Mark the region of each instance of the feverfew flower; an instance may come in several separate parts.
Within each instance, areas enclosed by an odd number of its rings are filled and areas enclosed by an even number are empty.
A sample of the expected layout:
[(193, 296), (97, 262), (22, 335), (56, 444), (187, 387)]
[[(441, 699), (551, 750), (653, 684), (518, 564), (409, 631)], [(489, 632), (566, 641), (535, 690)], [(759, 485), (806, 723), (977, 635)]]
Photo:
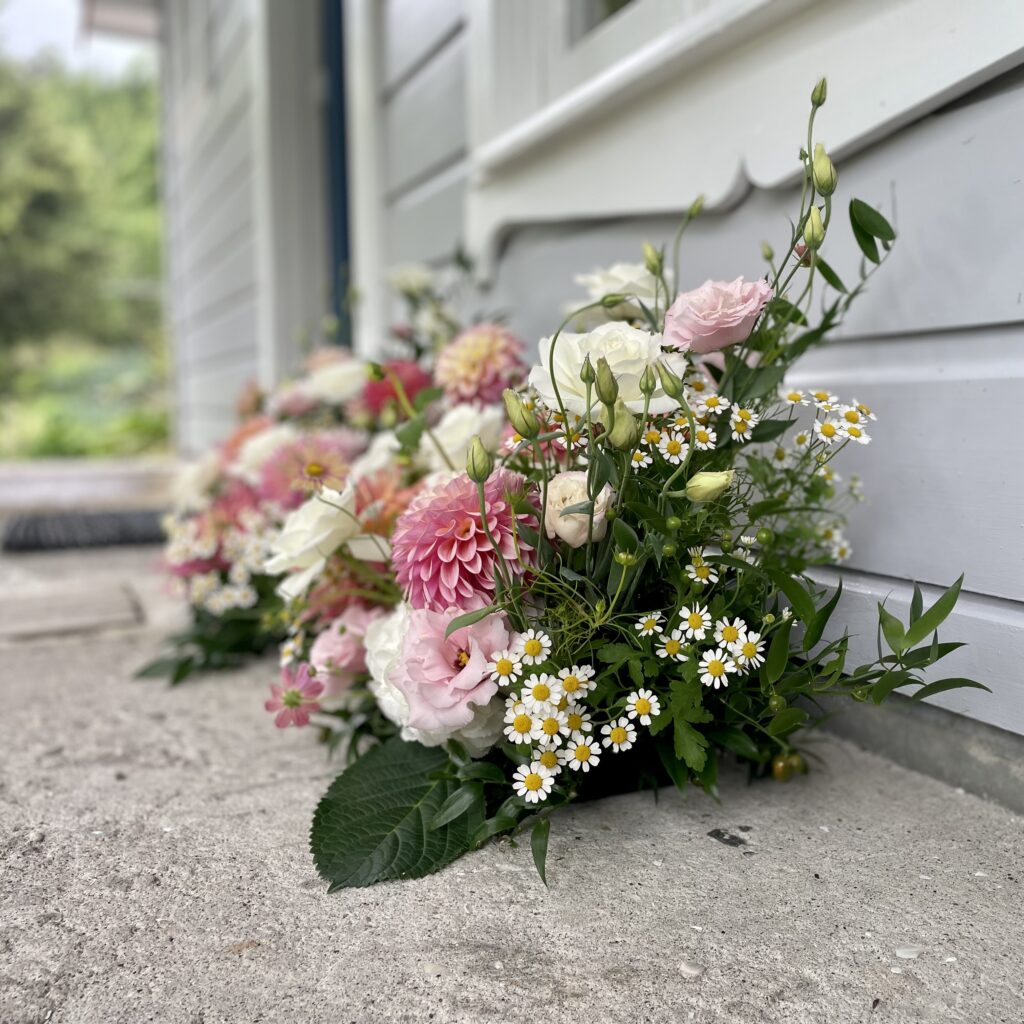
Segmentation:
[(826, 390), (815, 390), (810, 393), (811, 398), (819, 409), (823, 408), (830, 409), (839, 401), (838, 397)]
[(861, 425), (846, 422), (840, 423), (840, 435), (862, 445), (866, 445), (871, 442), (871, 437)]
[(699, 397), (696, 412), (702, 416), (707, 416), (726, 412), (730, 407), (731, 403), (726, 397), (715, 393), (704, 394)]
[(604, 738), (601, 743), (605, 748), (610, 747), (616, 753), (628, 750), (632, 747), (636, 739), (636, 729), (632, 722), (626, 717), (622, 717), (602, 727), (601, 731)]
[(551, 746), (543, 746), (535, 749), (532, 756), (533, 760), (538, 762), (555, 776), (561, 771), (562, 759), (560, 755), (561, 751), (557, 747)]
[(742, 668), (755, 668), (761, 665), (765, 660), (763, 655), (764, 643), (759, 633), (753, 632), (746, 632), (743, 636), (731, 645), (729, 649), (737, 665)]
[(782, 401), (791, 406), (805, 406), (810, 403), (803, 391), (798, 389), (784, 389), (780, 392), (779, 396)]
[(679, 432), (672, 432), (663, 434), (658, 446), (660, 453), (667, 462), (674, 465), (680, 464), (687, 454), (688, 446)]
[(655, 650), (658, 657), (682, 662), (688, 659), (683, 652), (683, 632), (679, 629), (675, 629), (669, 634), (662, 634), (660, 646)]
[(580, 704), (569, 706), (566, 710), (566, 720), (571, 733), (584, 733), (591, 732), (593, 727), (591, 719), (591, 714)]
[(654, 448), (658, 446), (662, 439), (663, 431), (653, 423), (649, 423), (641, 434), (641, 444), (649, 448)]
[(560, 701), (562, 694), (561, 683), (557, 678), (546, 673), (534, 677), (528, 681), (521, 691), (521, 698), (528, 708), (535, 711), (549, 704), (556, 704)]
[(549, 745), (561, 745), (563, 738), (570, 733), (566, 713), (560, 710), (553, 704), (546, 704), (534, 705), (532, 711), (534, 719), (533, 739)]
[(271, 696), (265, 703), (265, 709), (269, 712), (276, 712), (275, 724), (279, 729), (290, 726), (302, 727), (309, 724), (311, 713), (321, 710), (318, 699), (324, 690), (324, 684), (312, 678), (309, 664), (301, 664), (297, 670), (286, 669), (282, 672), (281, 683), (271, 685)]
[(631, 467), (634, 472), (638, 472), (643, 469), (652, 465), (653, 459), (649, 453), (640, 449), (636, 449), (632, 454), (630, 460)]
[(538, 665), (547, 660), (552, 650), (552, 642), (548, 634), (534, 627), (516, 637), (515, 648), (519, 653), (522, 659), (527, 665)]
[(728, 676), (736, 672), (736, 665), (724, 648), (717, 648), (705, 651), (700, 660), (699, 669), (701, 682), (706, 686), (717, 689), (728, 685)]
[(526, 744), (533, 741), (536, 724), (537, 724), (524, 703), (519, 702), (514, 706), (509, 708), (504, 719), (506, 724), (503, 732), (507, 739), (514, 744)]
[(750, 439), (754, 428), (759, 422), (759, 417), (746, 409), (735, 408), (730, 418), (731, 437), (737, 441), (746, 441)]
[(660, 632), (661, 626), (664, 621), (664, 616), (659, 613), (652, 613), (642, 616), (634, 625), (634, 629), (642, 636), (649, 636)]
[(712, 619), (707, 607), (702, 607), (698, 604), (694, 604), (693, 607), (685, 606), (680, 610), (679, 616), (681, 630), (688, 639), (695, 640), (704, 640), (707, 632), (711, 627)]
[(717, 441), (717, 436), (716, 431), (709, 426), (697, 424), (694, 431), (694, 445), (697, 450), (705, 451), (714, 449)]
[(546, 800), (554, 784), (554, 774), (538, 761), (534, 761), (530, 764), (521, 766), (514, 772), (513, 787), (516, 794), (524, 798), (527, 803), (536, 803)]
[(807, 430), (800, 430), (793, 436), (793, 445), (797, 448), (806, 448), (810, 445), (813, 438), (811, 433)]
[(860, 402), (855, 397), (852, 400), (851, 406), (860, 412), (865, 417), (869, 420), (873, 421), (877, 420), (877, 416), (873, 412), (870, 407), (865, 404)]
[(567, 745), (561, 753), (562, 762), (574, 771), (589, 772), (592, 766), (598, 765), (600, 761), (600, 748), (596, 740), (577, 731), (573, 733)]
[(715, 622), (714, 640), (717, 644), (731, 648), (731, 645), (742, 639), (745, 635), (747, 630), (746, 623), (738, 616), (731, 622), (727, 617)]
[(641, 725), (650, 726), (653, 717), (660, 715), (660, 702), (657, 696), (649, 689), (639, 689), (628, 696), (626, 705), (627, 717), (631, 719), (638, 719)]
[(489, 678), (501, 685), (512, 685), (523, 672), (520, 656), (517, 652), (508, 649), (504, 649), (494, 653), (488, 665), (491, 674)]
[(702, 548), (691, 548), (688, 552), (692, 561), (685, 566), (686, 575), (695, 582), (703, 586), (711, 585), (718, 582), (719, 575), (716, 567), (708, 564), (704, 561)]
[(840, 425), (834, 420), (828, 418), (823, 421), (816, 421), (814, 425), (814, 431), (818, 438), (827, 445), (831, 445), (837, 440), (841, 439)]
[(579, 700), (587, 694), (594, 686), (593, 678), (596, 670), (590, 665), (584, 664), (561, 669), (558, 674), (558, 680), (562, 693), (571, 701)]

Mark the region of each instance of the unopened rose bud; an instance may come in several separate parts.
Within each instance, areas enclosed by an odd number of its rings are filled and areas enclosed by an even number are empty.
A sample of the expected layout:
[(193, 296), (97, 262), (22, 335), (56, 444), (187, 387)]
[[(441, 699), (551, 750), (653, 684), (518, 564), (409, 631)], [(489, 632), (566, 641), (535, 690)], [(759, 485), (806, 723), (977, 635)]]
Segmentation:
[(735, 474), (733, 470), (715, 472), (709, 471), (699, 472), (689, 479), (685, 488), (685, 493), (690, 500), (696, 502), (708, 502), (717, 499), (731, 486)]
[(818, 249), (824, 241), (825, 235), (825, 231), (820, 212), (816, 206), (812, 206), (805, 226), (803, 235), (805, 243), (809, 249), (814, 250)]
[(644, 242), (643, 246), (644, 264), (649, 273), (656, 277), (660, 276), (662, 272), (663, 264), (662, 254), (649, 243)]
[(591, 385), (596, 381), (596, 374), (588, 354), (584, 359), (580, 373), (580, 378), (583, 383)]
[(504, 403), (509, 420), (517, 434), (525, 438), (534, 438), (539, 434), (540, 425), (537, 417), (513, 389), (505, 389), (503, 393)]
[(639, 383), (641, 393), (645, 396), (651, 396), (657, 388), (658, 381), (656, 372), (652, 366), (648, 365), (641, 376)]
[(479, 435), (473, 435), (468, 450), (466, 472), (472, 481), (479, 484), (484, 483), (490, 476), (494, 466), (494, 461), (491, 455), (483, 445)]
[(827, 196), (832, 194), (836, 188), (838, 176), (834, 166), (822, 144), (818, 143), (815, 147), (812, 165), (812, 175), (815, 188), (819, 194)]
[(695, 199), (690, 206), (687, 214), (689, 219), (694, 219), (702, 212), (706, 197), (702, 194)]
[(606, 405), (611, 406), (615, 404), (619, 392), (618, 383), (605, 357), (600, 357), (597, 362), (596, 385), (596, 392), (600, 401)]
[(811, 103), (814, 108), (819, 108), (826, 102), (827, 94), (827, 80), (823, 76), (816, 84), (813, 89), (811, 95)]
[(640, 427), (634, 415), (620, 399), (615, 404), (613, 412), (613, 421), (607, 435), (607, 442), (618, 450), (626, 450), (634, 448), (640, 439)]
[(663, 390), (672, 398), (679, 400), (682, 398), (684, 389), (682, 379), (665, 364), (659, 361), (656, 366)]

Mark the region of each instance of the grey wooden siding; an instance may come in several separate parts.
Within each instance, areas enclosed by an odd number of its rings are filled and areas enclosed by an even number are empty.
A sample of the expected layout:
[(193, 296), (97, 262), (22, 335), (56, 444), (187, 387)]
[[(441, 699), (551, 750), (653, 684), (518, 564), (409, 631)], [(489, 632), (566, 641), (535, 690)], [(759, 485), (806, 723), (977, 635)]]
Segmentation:
[(179, 447), (186, 452), (197, 451), (229, 430), (234, 421), (234, 399), (243, 383), (257, 374), (257, 326), (254, 194), (252, 155), (253, 138), (251, 20), (248, 0), (220, 0), (210, 5), (185, 0), (169, 7), (164, 21), (166, 65), (164, 71), (164, 164), (169, 266), (170, 329), (174, 343), (176, 403)]

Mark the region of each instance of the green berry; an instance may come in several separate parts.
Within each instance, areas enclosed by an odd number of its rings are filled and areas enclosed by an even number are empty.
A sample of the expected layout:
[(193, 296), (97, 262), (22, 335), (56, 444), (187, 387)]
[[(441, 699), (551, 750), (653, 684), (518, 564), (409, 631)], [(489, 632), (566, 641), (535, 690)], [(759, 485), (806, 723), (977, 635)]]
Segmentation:
[(777, 755), (772, 762), (772, 774), (774, 779), (779, 782), (789, 782), (793, 771), (786, 756), (782, 755)]
[(768, 708), (771, 713), (777, 714), (786, 708), (788, 703), (785, 697), (779, 694), (773, 694), (768, 701)]
[(766, 527), (763, 527), (758, 529), (755, 536), (757, 543), (762, 546), (766, 546), (770, 544), (774, 538), (774, 535), (772, 530)]
[(864, 686), (857, 686), (851, 692), (851, 696), (858, 701), (867, 701), (870, 692), (868, 687)]
[(676, 516), (669, 516), (666, 521), (666, 527), (669, 532), (675, 532), (681, 527), (682, 523), (681, 519)]
[(672, 542), (668, 542), (663, 545), (663, 555), (667, 557), (671, 557), (675, 555), (677, 551), (677, 545)]
[(808, 766), (806, 761), (803, 756), (796, 752), (792, 752), (786, 757), (786, 761), (793, 774), (806, 774), (808, 771)]

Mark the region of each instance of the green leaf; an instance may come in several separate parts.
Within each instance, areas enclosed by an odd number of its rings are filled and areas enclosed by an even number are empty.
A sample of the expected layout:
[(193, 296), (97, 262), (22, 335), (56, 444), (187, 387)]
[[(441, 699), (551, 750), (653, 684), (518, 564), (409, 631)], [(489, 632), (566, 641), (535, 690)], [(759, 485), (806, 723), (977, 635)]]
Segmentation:
[(707, 739), (688, 722), (680, 718), (676, 718), (675, 722), (674, 743), (674, 751), (677, 759), (684, 761), (689, 768), (698, 773), (703, 770), (706, 760)]
[(751, 443), (761, 443), (773, 440), (783, 434), (793, 425), (791, 420), (764, 420), (757, 424), (751, 433), (750, 439)]
[(983, 690), (987, 692), (992, 692), (990, 688), (979, 682), (968, 678), (958, 677), (951, 677), (936, 681), (924, 686), (912, 694), (912, 699), (921, 700), (952, 689), (963, 688), (974, 688)]
[[(967, 645), (962, 642), (955, 642), (939, 643), (935, 642), (925, 647), (920, 647), (908, 652), (904, 653), (902, 660), (903, 665), (908, 668), (921, 668), (932, 664), (956, 650)], [(882, 659), (887, 663), (897, 660), (892, 658)]]
[(911, 625), (919, 619), (923, 610), (923, 595), (919, 585), (915, 583), (910, 609), (910, 614), (909, 621)]
[(901, 670), (892, 670), (884, 673), (872, 687), (871, 696), (875, 704), (879, 704), (896, 689), (916, 681), (909, 671)]
[(901, 621), (885, 609), (883, 604), (879, 601), (878, 606), (879, 618), (883, 634), (887, 643), (894, 654), (899, 655), (911, 645), (904, 631)]
[(547, 888), (546, 871), (546, 860), (550, 830), (550, 817), (543, 817), (538, 819), (532, 830), (531, 839), (531, 848), (535, 867), (543, 883)]
[(748, 733), (735, 726), (729, 726), (709, 731), (707, 735), (711, 741), (731, 751), (741, 757), (756, 761), (761, 760), (761, 752), (757, 744)]
[(445, 637), (450, 637), (453, 632), (461, 628), (467, 627), (475, 624), (494, 612), (495, 608), (492, 604), (486, 607), (462, 614), (451, 620), (446, 628)]
[(871, 234), (862, 228), (853, 217), (851, 208), (851, 228), (855, 239), (864, 256), (872, 263), (878, 264), (880, 260), (877, 244)]
[(871, 236), (883, 241), (890, 242), (895, 240), (896, 234), (893, 228), (882, 214), (861, 200), (853, 198), (850, 203), (850, 219)]
[(767, 726), (767, 730), (772, 736), (780, 737), (789, 734), (802, 725), (808, 717), (807, 712), (797, 707), (787, 707), (773, 717)]
[(483, 822), (472, 835), (470, 841), (470, 847), (477, 847), (488, 839), (497, 834), (509, 831), (517, 824), (519, 807), (517, 803), (517, 798), (513, 796), (508, 798), (499, 808), (495, 815)]
[(643, 687), (646, 682), (641, 665), (638, 659), (635, 656), (627, 661), (627, 667), (632, 683), (638, 688)]
[(815, 258), (815, 266), (829, 285), (837, 291), (845, 294), (848, 290), (833, 268), (819, 255)]
[(839, 584), (832, 598), (818, 610), (811, 622), (807, 627), (803, 643), (803, 650), (808, 653), (820, 640), (827, 624), (842, 594), (842, 580)]
[(468, 813), (446, 826), (430, 831), (428, 825), (458, 786), (453, 780), (427, 778), (451, 762), (443, 750), (405, 742), (396, 737), (366, 754), (333, 781), (314, 813), (310, 839), (311, 852), (320, 875), (329, 882), (329, 893), (342, 888), (369, 885), (380, 880), (423, 877), (452, 861), (471, 848), (471, 835), (478, 822)]
[(435, 401), (443, 397), (444, 393), (443, 389), (434, 387), (429, 387), (418, 391), (412, 400), (412, 405), (417, 413), (421, 413), (431, 404)]
[(790, 635), (793, 620), (791, 619), (783, 623), (773, 636), (763, 668), (764, 678), (767, 683), (773, 684), (779, 680), (783, 674), (789, 661), (790, 645)]
[(618, 643), (606, 644), (597, 651), (597, 656), (598, 660), (610, 664), (620, 664), (638, 653), (636, 648), (629, 645)]
[(959, 596), (964, 578), (962, 573), (959, 578), (943, 593), (927, 611), (923, 612), (917, 620), (911, 625), (906, 634), (906, 646), (911, 648), (915, 646), (935, 631), (948, 616), (953, 609)]
[(469, 782), (453, 792), (444, 803), (430, 822), (429, 829), (434, 831), (465, 814), (475, 807), (479, 808), (481, 818), (484, 801), (483, 796), (483, 784), (478, 782)]
[(458, 778), (466, 780), (480, 780), (484, 782), (500, 784), (507, 784), (508, 779), (505, 773), (494, 763), (487, 761), (473, 761), (458, 770)]
[(621, 550), (629, 552), (636, 552), (639, 546), (639, 540), (634, 530), (621, 518), (615, 518), (612, 523), (612, 532), (617, 547)]
[(418, 448), (426, 426), (424, 417), (420, 415), (406, 421), (396, 428), (394, 432), (403, 452), (408, 453), (415, 452)]
[(801, 621), (806, 624), (813, 622), (816, 613), (816, 609), (812, 598), (804, 586), (783, 570), (766, 570), (767, 576), (786, 597), (792, 606), (794, 612)]
[(675, 755), (673, 742), (666, 736), (658, 739), (655, 745), (660, 760), (666, 772), (679, 791), (685, 791), (689, 783), (690, 775), (686, 767)]

